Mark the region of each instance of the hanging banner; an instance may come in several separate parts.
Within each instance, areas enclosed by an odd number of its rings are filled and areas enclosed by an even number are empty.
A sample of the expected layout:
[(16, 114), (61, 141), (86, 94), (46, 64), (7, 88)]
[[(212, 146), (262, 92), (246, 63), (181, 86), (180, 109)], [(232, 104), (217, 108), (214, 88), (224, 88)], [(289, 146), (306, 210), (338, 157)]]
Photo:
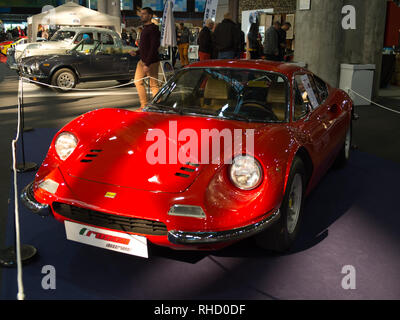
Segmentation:
[(176, 46), (176, 35), (174, 18), (173, 13), (174, 4), (172, 0), (167, 0), (165, 3), (162, 21), (161, 32), (161, 46), (167, 47), (168, 46)]
[(207, 0), (206, 3), (204, 15), (203, 24), (204, 26), (204, 24), (207, 19), (211, 19), (215, 22), (216, 17), (216, 13), (218, 4), (218, 0)]

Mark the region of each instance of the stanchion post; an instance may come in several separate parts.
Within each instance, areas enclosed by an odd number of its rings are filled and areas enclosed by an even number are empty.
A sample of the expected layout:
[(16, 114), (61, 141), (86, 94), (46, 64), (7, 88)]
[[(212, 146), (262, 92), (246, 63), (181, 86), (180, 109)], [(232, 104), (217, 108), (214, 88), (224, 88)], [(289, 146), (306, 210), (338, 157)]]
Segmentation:
[(18, 112), (20, 112), (20, 118), (21, 124), (20, 122), (21, 133), (20, 131), (21, 137), (21, 145), (22, 159), (22, 163), (18, 164), (17, 165), (17, 172), (22, 173), (27, 172), (34, 171), (38, 169), (38, 165), (36, 163), (32, 162), (26, 162), (25, 157), (24, 135), (25, 128), (24, 117), (24, 113), (23, 92), (23, 84), (24, 80), (23, 79), (19, 80), (22, 81), (21, 88), (21, 92), (19, 92), (18, 97), (19, 102), (20, 106)]
[(19, 239), (20, 233), (19, 225), (18, 206), (18, 196), (16, 166), (16, 145), (22, 132), (21, 127), (22, 123), (21, 112), (22, 106), (22, 102), (20, 88), (22, 91), (22, 79), (19, 80), (18, 101), (18, 115), (17, 132), (16, 139), (12, 143), (12, 154), (13, 162), (12, 169), (14, 173), (13, 177), (14, 181), (14, 190), (15, 212), (15, 222), (14, 226), (15, 234), (15, 245), (9, 247), (5, 249), (0, 250), (0, 265), (6, 267), (18, 267), (18, 272), (19, 298), (23, 298), (23, 292), (20, 291), (20, 285), (22, 288), (22, 270), (21, 265), (17, 262), (26, 263), (32, 259), (37, 253), (37, 249), (31, 245), (21, 244)]

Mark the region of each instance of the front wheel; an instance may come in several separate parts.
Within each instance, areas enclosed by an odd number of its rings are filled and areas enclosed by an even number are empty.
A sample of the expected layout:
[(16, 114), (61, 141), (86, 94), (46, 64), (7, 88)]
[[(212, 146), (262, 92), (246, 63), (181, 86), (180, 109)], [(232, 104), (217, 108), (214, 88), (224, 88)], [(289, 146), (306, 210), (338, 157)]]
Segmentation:
[(335, 161), (334, 167), (339, 168), (344, 168), (348, 162), (350, 158), (351, 147), (352, 141), (352, 124), (351, 122), (348, 129), (346, 132), (345, 141), (344, 139), (343, 145), (339, 154), (336, 160)]
[(300, 158), (296, 157), (293, 162), (289, 176), (285, 193), (280, 209), (281, 217), (277, 222), (268, 229), (254, 237), (258, 246), (265, 249), (278, 252), (283, 252), (288, 251), (293, 244), (298, 234), (300, 227), (303, 209), (306, 181), (306, 177), (304, 165)]
[(52, 85), (58, 87), (52, 89), (56, 91), (63, 92), (68, 91), (72, 89), (76, 86), (77, 79), (75, 74), (72, 70), (65, 68), (64, 68), (55, 72), (52, 78), (51, 83)]

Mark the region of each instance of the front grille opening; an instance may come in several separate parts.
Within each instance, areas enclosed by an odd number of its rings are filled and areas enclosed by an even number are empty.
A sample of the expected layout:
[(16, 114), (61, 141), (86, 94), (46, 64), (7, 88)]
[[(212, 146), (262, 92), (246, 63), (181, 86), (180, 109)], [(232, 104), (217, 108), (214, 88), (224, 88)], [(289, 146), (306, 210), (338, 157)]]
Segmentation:
[(92, 162), (92, 160), (86, 159), (81, 159), (83, 160), (79, 161), (85, 163)]
[(59, 214), (66, 218), (99, 227), (131, 233), (135, 233), (147, 235), (167, 235), (167, 228), (165, 224), (161, 222), (117, 215), (109, 214), (88, 209), (57, 202), (53, 202), (53, 209)]

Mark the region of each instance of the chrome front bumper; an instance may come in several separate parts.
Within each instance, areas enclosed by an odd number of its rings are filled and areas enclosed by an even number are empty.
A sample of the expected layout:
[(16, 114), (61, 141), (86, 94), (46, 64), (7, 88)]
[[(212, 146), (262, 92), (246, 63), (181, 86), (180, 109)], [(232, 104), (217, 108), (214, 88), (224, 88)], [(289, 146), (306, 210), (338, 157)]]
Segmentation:
[(168, 240), (172, 243), (176, 244), (193, 245), (210, 244), (222, 242), (226, 242), (239, 240), (256, 234), (262, 231), (271, 225), (280, 218), (280, 209), (274, 211), (266, 218), (259, 222), (239, 228), (229, 230), (210, 232), (188, 232), (182, 231), (172, 230), (168, 232)]
[(47, 216), (50, 214), (50, 210), (49, 205), (39, 203), (34, 197), (32, 187), (33, 189), (33, 182), (32, 182), (26, 186), (22, 191), (21, 195), (20, 196), (22, 203), (29, 209), (35, 213), (42, 216)]

